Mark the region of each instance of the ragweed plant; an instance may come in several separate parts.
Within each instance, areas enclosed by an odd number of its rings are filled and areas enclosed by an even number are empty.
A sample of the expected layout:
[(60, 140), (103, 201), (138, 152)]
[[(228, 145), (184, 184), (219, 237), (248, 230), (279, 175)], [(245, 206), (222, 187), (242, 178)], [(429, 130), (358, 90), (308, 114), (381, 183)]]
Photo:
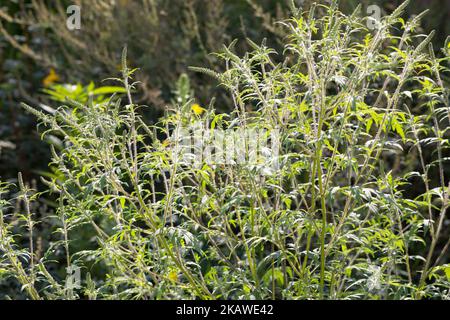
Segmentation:
[[(430, 43), (432, 35), (415, 35), (421, 15), (406, 21), (400, 17), (406, 3), (382, 19), (377, 30), (368, 30), (358, 11), (349, 16), (340, 12), (335, 3), (329, 7), (317, 6), (328, 13), (316, 18), (314, 5), (309, 12), (295, 11), (291, 20), (282, 22), (289, 34), (283, 53), (249, 41), (254, 50), (241, 57), (234, 54), (231, 45), (216, 55), (225, 61), (226, 71), (220, 74), (209, 70), (196, 68), (213, 76), (229, 91), (234, 105), (232, 114), (215, 114), (214, 101), (197, 112), (187, 76), (180, 77), (175, 102), (156, 126), (145, 125), (130, 93), (136, 86), (124, 52), (121, 83), (126, 93), (125, 101), (114, 95), (106, 103), (68, 101), (50, 116), (25, 105), (52, 133), (64, 139), (66, 148), (59, 153), (53, 152), (53, 164), (65, 179), (44, 180), (59, 199), (54, 218), (59, 224), (60, 241), (49, 248), (46, 256), (35, 262), (31, 235), (28, 250), (11, 246), (10, 220), (1, 215), (2, 272), (16, 278), (26, 289), (30, 298), (153, 299), (193, 298), (208, 299), (413, 299), (449, 297), (450, 269), (448, 262), (448, 175), (445, 168), (450, 114), (448, 94), (442, 79), (450, 56), (436, 57)], [(279, 139), (279, 150), (269, 171), (266, 162), (234, 161), (239, 156), (249, 159), (250, 142), (236, 139), (240, 151), (225, 149), (233, 155), (230, 162), (190, 161), (176, 157), (181, 138), (177, 133), (180, 127), (206, 127), (202, 143), (208, 147), (207, 133), (219, 129), (264, 129), (268, 137)], [(58, 279), (48, 269), (57, 250), (64, 250), (65, 256), (59, 264), (82, 267), (80, 287), (67, 289), (68, 279)], [(80, 230), (87, 230), (92, 234), (86, 247), (80, 248), (75, 243)], [(189, 151), (193, 157), (204, 151), (196, 146)], [(274, 54), (283, 55), (282, 63), (274, 63)], [(26, 224), (32, 231), (33, 221), (26, 217)]]

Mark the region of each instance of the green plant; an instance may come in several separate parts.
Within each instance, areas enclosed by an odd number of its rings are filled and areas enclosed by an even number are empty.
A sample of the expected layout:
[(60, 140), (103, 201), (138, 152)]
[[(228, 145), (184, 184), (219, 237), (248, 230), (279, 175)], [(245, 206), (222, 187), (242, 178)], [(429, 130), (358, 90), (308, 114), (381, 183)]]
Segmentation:
[[(331, 6), (314, 5), (309, 12), (294, 10), (292, 19), (283, 23), (289, 34), (281, 62), (273, 62), (274, 49), (248, 41), (253, 50), (241, 57), (234, 54), (232, 45), (216, 55), (225, 61), (226, 71), (222, 73), (200, 68), (193, 68), (213, 76), (230, 92), (233, 110), (230, 114), (216, 114), (213, 100), (207, 108), (192, 107), (193, 99), (188, 79), (184, 75), (178, 82), (178, 98), (158, 124), (150, 126), (143, 121), (131, 94), (136, 85), (132, 78), (135, 71), (127, 68), (126, 49), (122, 56), (122, 78), (118, 79), (126, 92), (126, 102), (115, 96), (106, 103), (67, 101), (51, 116), (25, 105), (27, 110), (38, 117), (51, 133), (62, 137), (67, 148), (53, 153), (53, 164), (66, 178), (45, 181), (59, 199), (55, 218), (61, 238), (38, 263), (33, 263), (33, 249), (25, 249), (26, 267), (14, 267), (20, 252), (14, 247), (0, 247), (3, 270), (28, 288), (30, 298), (161, 299), (186, 298), (217, 299), (257, 298), (310, 299), (444, 299), (449, 297), (450, 268), (447, 253), (450, 241), (445, 235), (449, 188), (444, 166), (448, 144), (447, 131), (449, 119), (448, 91), (440, 79), (450, 56), (437, 59), (430, 45), (432, 35), (422, 36), (417, 46), (415, 32), (421, 16), (405, 21), (400, 17), (406, 3), (384, 18), (377, 30), (368, 31), (358, 10), (348, 16), (341, 13), (334, 1)], [(279, 154), (269, 160), (280, 164), (269, 168), (266, 161), (225, 163), (180, 161), (177, 155), (182, 137), (176, 135), (181, 127), (202, 126), (208, 132), (221, 129), (263, 129), (272, 139), (279, 136)], [(65, 251), (65, 267), (84, 267), (80, 287), (67, 289), (68, 280), (58, 280), (47, 269), (58, 247)], [(94, 236), (87, 247), (78, 248), (73, 241), (80, 230), (90, 230)], [(3, 215), (1, 240), (13, 237)], [(33, 224), (30, 213), (24, 215), (31, 244)], [(249, 156), (250, 145), (245, 142), (240, 147), (241, 154)], [(419, 194), (412, 196), (408, 186), (416, 183)], [(325, 10), (326, 14), (316, 18), (315, 9)], [(92, 274), (94, 266), (100, 266), (103, 273)], [(415, 170), (414, 154), (419, 157), (419, 167)], [(198, 149), (192, 149), (192, 156), (198, 156)]]

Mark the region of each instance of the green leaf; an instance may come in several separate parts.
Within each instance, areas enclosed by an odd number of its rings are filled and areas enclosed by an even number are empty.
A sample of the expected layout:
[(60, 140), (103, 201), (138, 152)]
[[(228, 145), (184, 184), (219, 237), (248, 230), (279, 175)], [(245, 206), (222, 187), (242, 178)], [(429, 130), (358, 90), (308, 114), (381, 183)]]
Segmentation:
[(448, 281), (450, 281), (450, 265), (446, 265), (448, 266), (445, 266), (444, 271)]
[(100, 95), (118, 93), (126, 93), (126, 89), (122, 87), (118, 86), (104, 86), (106, 87), (102, 87), (95, 89), (92, 91), (90, 92), (94, 95)]
[(120, 200), (120, 204), (122, 209), (126, 208), (125, 207), (125, 205), (126, 199), (124, 197), (121, 197)]

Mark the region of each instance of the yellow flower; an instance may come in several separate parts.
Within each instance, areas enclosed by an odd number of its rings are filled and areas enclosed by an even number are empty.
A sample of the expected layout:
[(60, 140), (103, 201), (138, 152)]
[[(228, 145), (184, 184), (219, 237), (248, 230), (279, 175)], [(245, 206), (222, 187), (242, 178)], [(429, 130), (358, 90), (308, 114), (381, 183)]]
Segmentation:
[(168, 277), (172, 282), (176, 282), (178, 280), (178, 276), (176, 271), (171, 271), (170, 273), (169, 271)]
[(197, 115), (201, 115), (204, 111), (207, 111), (198, 104), (194, 104), (191, 106), (191, 110)]
[(49, 74), (44, 78), (42, 82), (45, 87), (47, 87), (60, 80), (59, 76), (55, 71), (53, 68), (51, 68)]

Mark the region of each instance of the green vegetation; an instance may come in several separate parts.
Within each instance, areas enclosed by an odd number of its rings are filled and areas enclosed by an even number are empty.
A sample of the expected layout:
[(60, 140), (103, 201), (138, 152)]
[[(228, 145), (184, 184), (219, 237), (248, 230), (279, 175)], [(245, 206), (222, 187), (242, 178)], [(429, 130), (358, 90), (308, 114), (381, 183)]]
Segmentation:
[[(448, 161), (450, 110), (447, 80), (450, 55), (450, 40), (440, 52), (432, 46), (433, 34), (417, 33), (423, 14), (406, 19), (403, 15), (406, 2), (382, 18), (376, 30), (369, 30), (360, 7), (347, 16), (334, 1), (330, 6), (312, 4), (307, 11), (291, 6), (291, 18), (277, 23), (278, 36), (271, 47), (267, 41), (248, 41), (238, 49), (235, 41), (210, 56), (220, 68), (191, 67), (196, 80), (206, 76), (219, 83), (221, 90), (216, 100), (211, 93), (210, 102), (199, 105), (197, 92), (203, 89), (185, 73), (170, 81), (176, 84), (163, 115), (155, 122), (145, 118), (155, 106), (138, 102), (142, 88), (136, 78), (139, 70), (130, 68), (126, 47), (121, 54), (121, 78), (108, 79), (101, 87), (76, 85), (52, 85), (44, 91), (58, 108), (23, 105), (25, 110), (39, 119), (39, 132), (51, 145), (52, 159), (47, 172), (41, 172), (44, 188), (30, 188), (19, 173), (17, 186), (0, 184), (0, 283), (8, 283), (3, 297), (40, 299), (450, 299), (449, 224), (448, 212), (450, 191)], [(279, 152), (269, 160), (280, 165), (272, 167), (267, 161), (223, 163), (187, 161), (176, 156), (181, 142), (177, 129), (200, 125), (208, 130), (265, 130), (267, 137), (279, 137)], [(251, 146), (246, 142), (239, 147), (244, 156), (250, 157)], [(43, 213), (44, 204), (55, 211)]]

